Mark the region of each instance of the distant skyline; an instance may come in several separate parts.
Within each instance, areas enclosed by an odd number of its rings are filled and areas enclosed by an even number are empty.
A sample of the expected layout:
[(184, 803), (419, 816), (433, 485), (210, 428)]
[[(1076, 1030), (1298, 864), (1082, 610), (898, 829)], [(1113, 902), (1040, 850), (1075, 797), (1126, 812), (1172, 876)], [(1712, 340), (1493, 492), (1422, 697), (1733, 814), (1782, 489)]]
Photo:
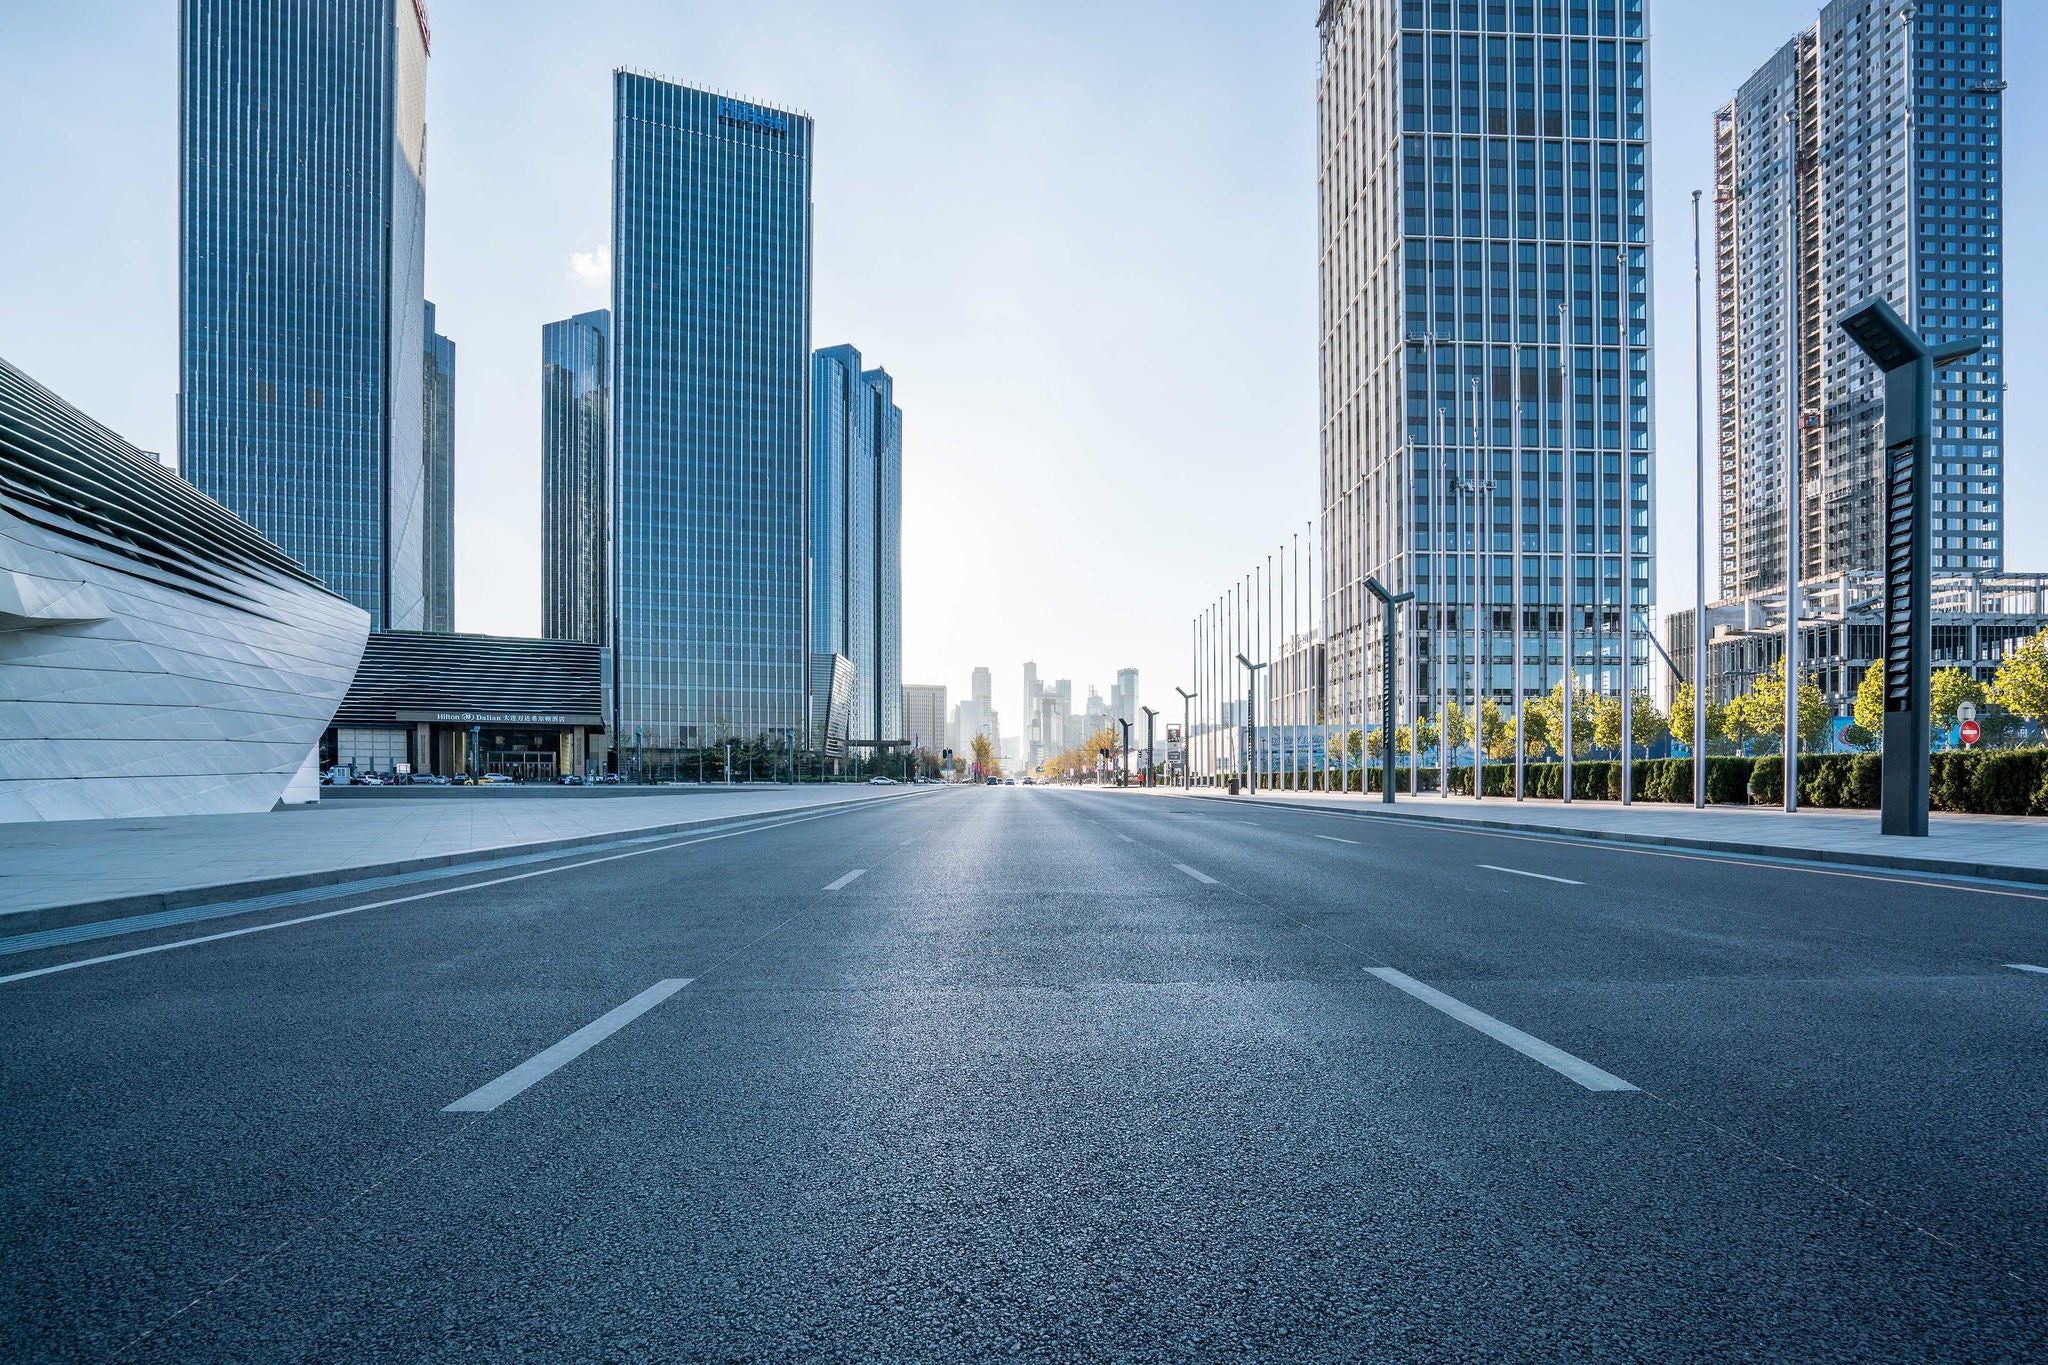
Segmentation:
[[(626, 0), (592, 11), (536, 3), (430, 0), (425, 291), (463, 360), (456, 448), (458, 629), (533, 634), (540, 629), (540, 326), (608, 302), (611, 68), (627, 64), (808, 112), (817, 122), (814, 344), (853, 342), (888, 361), (905, 412), (904, 677), (967, 695), (970, 669), (986, 664), (1007, 697), (1028, 658), (1046, 675), (1099, 680), (1134, 665), (1155, 708), (1187, 677), (1187, 620), (1317, 514), (1314, 5), (1044, 3), (1025, 11), (939, 11), (898, 1), (861, 8), (770, 0), (745, 8)], [(15, 266), (0, 299), (0, 354), (143, 448), (177, 449), (177, 7), (165, 0), (79, 0), (11, 14), (0, 60), (0, 147), (12, 191), (0, 204), (0, 249)], [(1660, 610), (1686, 606), (1692, 594), (1691, 190), (1710, 190), (1712, 114), (1820, 5), (1753, 0), (1698, 7), (1662, 0), (1652, 12)], [(2021, 75), (2007, 96), (2008, 567), (2048, 571), (2048, 474), (2040, 458), (2048, 181), (2048, 105)], [(2023, 74), (2048, 48), (2035, 10), (2006, 6), (2007, 68)]]

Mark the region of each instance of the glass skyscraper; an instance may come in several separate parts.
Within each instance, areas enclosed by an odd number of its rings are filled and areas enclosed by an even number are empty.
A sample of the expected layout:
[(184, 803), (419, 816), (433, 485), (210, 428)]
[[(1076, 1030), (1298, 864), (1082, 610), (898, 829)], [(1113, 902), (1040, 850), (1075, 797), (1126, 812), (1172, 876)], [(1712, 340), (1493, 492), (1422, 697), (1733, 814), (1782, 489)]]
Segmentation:
[(903, 740), (901, 669), (901, 414), (893, 400), (893, 381), (884, 369), (864, 369), (860, 351), (849, 345), (817, 351), (813, 361), (810, 490), (811, 646), (814, 652), (843, 655), (851, 662), (855, 684), (847, 737), (855, 746)]
[(807, 707), (807, 384), (810, 360), (811, 120), (621, 69), (614, 77), (613, 241), (614, 445), (611, 521), (617, 737), (650, 764), (727, 741), (802, 739)]
[(544, 325), (542, 331), (543, 635), (600, 644), (609, 643), (608, 489), (610, 478), (611, 328), (609, 311), (597, 309)]
[[(1568, 632), (1579, 685), (1615, 693), (1626, 673), (1645, 686), (1653, 536), (1647, 80), (1641, 0), (1329, 0), (1319, 14), (1322, 474), (1333, 707), (1351, 716), (1379, 717), (1378, 643), (1386, 614), (1363, 588), (1366, 577), (1418, 596), (1399, 665), (1424, 715), (1482, 694), (1509, 702), (1519, 669), (1525, 695), (1562, 682)], [(1620, 632), (1624, 599), (1636, 613), (1635, 656), (1624, 671)], [(1514, 654), (1517, 574), (1525, 645)]]
[(1836, 0), (1750, 77), (1715, 120), (1715, 211), (1720, 473), (1719, 570), (1724, 597), (1784, 590), (1788, 453), (1797, 445), (1800, 474), (1800, 579), (1881, 569), (1885, 514), (1881, 375), (1837, 323), (1864, 299), (1881, 295), (1934, 341), (1984, 336), (1985, 350), (1935, 381), (1932, 565), (1936, 571), (2001, 571), (2004, 564), (2003, 502), (2001, 5), (1998, 0)]
[(425, 580), (424, 630), (436, 632), (453, 631), (454, 523), (454, 454), (456, 347), (452, 340), (437, 331), (434, 304), (425, 303), (424, 414), (422, 437), (425, 467), (424, 533), (423, 553)]
[(419, 628), (425, 615), (426, 474), (423, 453), (425, 75), (429, 37), (421, 0), (183, 0), (180, 12), (180, 470), (195, 486), (229, 508), (370, 616), (374, 628)]

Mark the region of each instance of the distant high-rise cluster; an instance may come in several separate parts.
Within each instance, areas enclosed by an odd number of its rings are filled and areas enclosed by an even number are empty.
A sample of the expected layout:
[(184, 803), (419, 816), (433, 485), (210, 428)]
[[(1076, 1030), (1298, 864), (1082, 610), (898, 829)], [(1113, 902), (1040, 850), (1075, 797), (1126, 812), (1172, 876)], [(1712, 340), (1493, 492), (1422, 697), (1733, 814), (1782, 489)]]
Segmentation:
[(1855, 305), (1881, 295), (1933, 342), (1980, 335), (1987, 345), (1965, 368), (1942, 374), (1936, 396), (1932, 560), (1935, 571), (1999, 571), (2004, 567), (2003, 464), (2001, 17), (1999, 0), (1836, 0), (1749, 78), (1715, 120), (1714, 262), (1719, 384), (1719, 576), (1723, 596), (1781, 590), (1786, 578), (1787, 454), (1797, 448), (1801, 580), (1881, 568), (1884, 535), (1882, 377), (1837, 324)]
[(1118, 672), (1108, 700), (1091, 685), (1079, 710), (1074, 706), (1074, 685), (1070, 679), (1058, 679), (1049, 684), (1041, 683), (1035, 662), (1024, 664), (1025, 725), (1023, 739), (1025, 768), (1032, 771), (1061, 754), (1079, 748), (1113, 725), (1115, 734), (1121, 738), (1123, 720), (1135, 721), (1138, 714), (1138, 670), (1127, 668)]

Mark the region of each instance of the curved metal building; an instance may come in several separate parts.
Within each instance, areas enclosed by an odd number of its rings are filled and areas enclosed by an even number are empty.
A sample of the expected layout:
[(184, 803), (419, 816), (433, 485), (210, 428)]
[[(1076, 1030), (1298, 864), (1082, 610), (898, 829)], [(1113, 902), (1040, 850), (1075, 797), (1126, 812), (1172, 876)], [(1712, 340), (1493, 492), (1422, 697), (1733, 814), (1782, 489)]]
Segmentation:
[(272, 807), (309, 758), (350, 682), (365, 647), (369, 619), (228, 511), (5, 362), (0, 360), (0, 821), (262, 811)]

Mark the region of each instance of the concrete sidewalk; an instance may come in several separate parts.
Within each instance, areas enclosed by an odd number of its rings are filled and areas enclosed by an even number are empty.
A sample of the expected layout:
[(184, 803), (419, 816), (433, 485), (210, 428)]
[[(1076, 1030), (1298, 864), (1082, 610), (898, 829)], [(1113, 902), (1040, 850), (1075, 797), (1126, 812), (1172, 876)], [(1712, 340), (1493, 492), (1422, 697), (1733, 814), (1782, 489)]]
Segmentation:
[(0, 935), (27, 932), (554, 849), (568, 850), (625, 836), (679, 832), (802, 809), (928, 795), (934, 788), (823, 785), (679, 791), (617, 800), (477, 800), (468, 792), (435, 799), (337, 801), (248, 815), (0, 824)]
[(1926, 840), (1883, 837), (1878, 812), (1812, 809), (1790, 815), (1768, 807), (1708, 806), (1705, 810), (1661, 803), (1639, 803), (1624, 807), (1615, 802), (1534, 800), (1399, 795), (1395, 805), (1385, 805), (1378, 795), (1272, 792), (1234, 798), (1196, 787), (1193, 795), (1231, 802), (1329, 809), (1354, 814), (1655, 845), (1667, 845), (1724, 853), (1833, 862), (1944, 875), (2048, 883), (2048, 821), (2040, 818), (1933, 814)]

